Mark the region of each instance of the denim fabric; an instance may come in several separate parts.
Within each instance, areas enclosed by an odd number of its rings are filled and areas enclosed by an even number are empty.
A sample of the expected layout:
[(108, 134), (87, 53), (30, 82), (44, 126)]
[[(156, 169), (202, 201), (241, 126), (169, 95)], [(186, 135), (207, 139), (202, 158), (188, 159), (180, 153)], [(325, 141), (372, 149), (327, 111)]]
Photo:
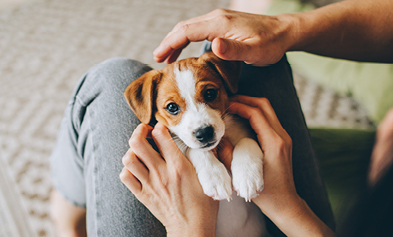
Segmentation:
[(87, 227), (89, 236), (165, 236), (165, 230), (161, 223), (146, 209), (120, 181), (119, 175), (123, 167), (122, 158), (129, 148), (128, 141), (133, 131), (140, 122), (132, 112), (123, 95), (124, 90), (132, 81), (151, 69), (150, 67), (138, 62), (123, 58), (114, 58), (106, 61), (89, 70), (81, 80), (74, 92), (66, 110), (62, 123), (56, 146), (51, 157), (51, 164), (54, 186), (66, 199), (75, 204), (87, 208)]

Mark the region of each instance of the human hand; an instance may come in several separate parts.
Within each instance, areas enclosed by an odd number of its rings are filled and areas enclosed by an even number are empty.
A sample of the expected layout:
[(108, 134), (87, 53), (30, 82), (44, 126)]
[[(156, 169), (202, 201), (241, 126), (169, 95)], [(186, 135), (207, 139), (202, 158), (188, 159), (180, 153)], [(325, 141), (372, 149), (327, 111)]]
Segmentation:
[(383, 176), (391, 167), (393, 163), (393, 107), (386, 115), (379, 125), (377, 130), (375, 143), (372, 151), (370, 164), (368, 177), (368, 181), (370, 186), (374, 186)]
[(232, 98), (228, 110), (229, 113), (236, 114), (248, 120), (251, 126), (255, 132), (259, 143), (264, 154), (264, 190), (256, 198), (252, 199), (256, 204), (260, 203), (262, 211), (267, 208), (274, 206), (281, 206), (283, 202), (287, 202), (289, 197), (291, 199), (298, 198), (293, 178), (292, 165), (292, 141), (290, 137), (281, 125), (269, 101), (265, 98), (257, 98), (238, 95)]
[[(301, 197), (297, 194), (293, 178), (292, 163), (292, 140), (280, 123), (269, 101), (265, 98), (259, 98), (238, 95), (231, 98), (228, 110), (229, 113), (238, 115), (248, 120), (251, 126), (255, 132), (259, 143), (264, 154), (263, 162), (264, 176), (264, 189), (259, 195), (252, 200), (270, 220), (272, 220), (282, 232), (288, 236), (333, 236), (335, 235), (312, 211)], [(231, 146), (226, 146), (226, 155)], [(225, 163), (229, 160), (226, 156)]]
[[(153, 128), (148, 125), (142, 124), (136, 128), (129, 142), (131, 148), (129, 150), (123, 158), (124, 168), (120, 175), (120, 179), (128, 188), (152, 213), (166, 228), (168, 236), (177, 236), (175, 235), (188, 236), (192, 235), (201, 236), (214, 236), (218, 209), (218, 202), (205, 195), (199, 182), (194, 168), (191, 163), (180, 151), (170, 135), (166, 127), (159, 123)], [(160, 152), (155, 151), (145, 138), (152, 136)]]
[(212, 41), (212, 51), (219, 57), (225, 60), (229, 60), (244, 61), (249, 64), (257, 66), (263, 66), (273, 64), (279, 61), (290, 46), (289, 44), (291, 39), (288, 29), (291, 23), (283, 16), (268, 16), (245, 13), (228, 10), (219, 9), (202, 16), (197, 17), (178, 23), (174, 28), (161, 43), (159, 47), (154, 52), (155, 61), (170, 63), (175, 62), (182, 50), (191, 42), (196, 42), (205, 40)]

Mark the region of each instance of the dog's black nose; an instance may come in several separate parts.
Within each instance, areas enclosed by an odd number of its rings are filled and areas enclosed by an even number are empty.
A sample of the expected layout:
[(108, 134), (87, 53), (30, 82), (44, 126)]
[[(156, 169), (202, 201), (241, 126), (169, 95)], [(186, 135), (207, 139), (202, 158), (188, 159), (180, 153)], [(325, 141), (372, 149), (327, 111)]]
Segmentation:
[(207, 127), (200, 128), (196, 130), (195, 129), (194, 135), (198, 141), (202, 143), (206, 143), (212, 141), (214, 137), (214, 128), (211, 126), (205, 126)]

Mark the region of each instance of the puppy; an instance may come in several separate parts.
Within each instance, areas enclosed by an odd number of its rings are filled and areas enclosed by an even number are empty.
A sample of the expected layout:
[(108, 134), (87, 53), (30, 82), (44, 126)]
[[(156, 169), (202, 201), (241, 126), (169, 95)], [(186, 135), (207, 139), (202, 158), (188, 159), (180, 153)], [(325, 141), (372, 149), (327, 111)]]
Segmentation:
[[(227, 113), (228, 103), (228, 96), (236, 93), (240, 73), (241, 63), (236, 61), (225, 61), (220, 59), (212, 53), (206, 53), (198, 58), (188, 58), (169, 65), (162, 70), (154, 70), (147, 72), (128, 86), (124, 94), (131, 108), (142, 123), (149, 124), (158, 121), (164, 124), (170, 131), (176, 143), (185, 156), (192, 162), (198, 175), (199, 180), (205, 194), (217, 200), (232, 200), (232, 187), (242, 199), (235, 196), (230, 204), (226, 202), (220, 202), (217, 226), (217, 234), (223, 236), (263, 236), (265, 232), (263, 217), (259, 210), (250, 200), (258, 195), (264, 187), (262, 162), (263, 154), (247, 122)], [(231, 169), (232, 179), (224, 165), (217, 159), (213, 151), (219, 144), (223, 136), (227, 137), (234, 147)]]

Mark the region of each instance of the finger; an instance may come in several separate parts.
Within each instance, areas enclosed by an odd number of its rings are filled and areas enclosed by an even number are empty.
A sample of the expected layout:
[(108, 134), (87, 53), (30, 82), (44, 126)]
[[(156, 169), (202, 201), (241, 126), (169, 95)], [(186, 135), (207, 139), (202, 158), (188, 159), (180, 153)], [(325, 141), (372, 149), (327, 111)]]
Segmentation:
[(178, 23), (171, 32), (174, 32), (178, 30), (183, 26), (189, 24), (195, 23), (197, 22), (206, 21), (211, 19), (219, 15), (225, 14), (228, 10), (217, 9), (217, 10), (212, 11), (204, 15), (198, 16)]
[(269, 148), (268, 144), (275, 144), (277, 140), (281, 138), (270, 125), (266, 118), (261, 111), (257, 108), (237, 102), (230, 102), (228, 109), (228, 113), (236, 114), (248, 120), (252, 128), (256, 133), (261, 146), (263, 150)]
[(231, 168), (231, 163), (233, 158), (232, 153), (233, 155), (233, 149), (234, 149), (232, 145), (229, 141), (229, 140), (224, 137), (221, 141), (217, 149), (218, 157), (220, 160), (230, 172)]
[(126, 185), (126, 186), (134, 195), (138, 195), (141, 191), (142, 190), (142, 186), (140, 182), (138, 180), (129, 170), (124, 167), (122, 171), (119, 176), (122, 183)]
[(252, 97), (241, 95), (236, 95), (229, 100), (234, 101), (244, 104), (255, 107), (260, 109), (274, 130), (287, 142), (289, 142), (289, 136), (285, 130), (282, 126), (271, 104), (267, 98), (262, 98)]
[(159, 62), (163, 62), (172, 52), (176, 50), (185, 48), (190, 42), (197, 42), (201, 41), (206, 40), (212, 41), (216, 37), (224, 35), (224, 30), (222, 26), (217, 25), (215, 21), (202, 21), (184, 25), (176, 31), (175, 31), (170, 34), (163, 40), (158, 48), (153, 52), (155, 60)]
[[(184, 48), (190, 43), (188, 42), (186, 43), (179, 48), (172, 48), (171, 52), (167, 52), (163, 54), (160, 53), (160, 49), (159, 49), (163, 44), (163, 43), (166, 39), (171, 37), (174, 33), (179, 31), (186, 26), (200, 22), (202, 22), (210, 20), (215, 17), (222, 14), (226, 11), (224, 10), (218, 9), (207, 14), (189, 19), (185, 21), (180, 22), (174, 27), (172, 31), (167, 34), (160, 46), (153, 52), (155, 61), (160, 62), (166, 61), (164, 62), (169, 63), (170, 63), (175, 61), (180, 54), (183, 48)], [(174, 55), (173, 51), (177, 51)], [(169, 59), (167, 58), (171, 57), (169, 61)], [(169, 57), (172, 55), (173, 53), (173, 56)], [(203, 40), (202, 38), (200, 41)]]
[(181, 152), (172, 138), (167, 128), (161, 123), (157, 123), (154, 128), (152, 132), (152, 135), (155, 142), (159, 150), (163, 157), (167, 162), (177, 160), (173, 158), (175, 157), (178, 159), (178, 158), (177, 154), (181, 153)]
[(256, 53), (255, 52), (257, 43), (257, 39), (249, 39), (239, 40), (224, 38), (215, 38), (212, 42), (212, 51), (219, 57), (225, 60), (234, 61), (243, 61), (248, 64), (253, 64), (260, 60), (261, 55)]
[(153, 129), (151, 126), (144, 124), (140, 124), (134, 131), (129, 141), (129, 144), (132, 150), (137, 156), (142, 163), (151, 171), (156, 169), (156, 167), (165, 163), (160, 154), (153, 149), (153, 148), (146, 139), (149, 135), (150, 136)]
[(278, 119), (276, 114), (270, 103), (268, 99), (264, 98), (251, 97), (242, 95), (237, 95), (230, 98), (231, 101), (235, 101), (240, 103), (259, 108), (262, 111), (266, 118), (273, 127), (278, 128), (282, 128), (281, 124)]
[(124, 166), (142, 183), (145, 183), (147, 180), (148, 182), (149, 173), (148, 169), (146, 167), (137, 157), (134, 152), (130, 149), (129, 150), (123, 158), (122, 161)]
[[(166, 58), (165, 63), (170, 64), (176, 61), (183, 50), (183, 49), (184, 48), (175, 50)], [(186, 44), (185, 48), (187, 46)]]

